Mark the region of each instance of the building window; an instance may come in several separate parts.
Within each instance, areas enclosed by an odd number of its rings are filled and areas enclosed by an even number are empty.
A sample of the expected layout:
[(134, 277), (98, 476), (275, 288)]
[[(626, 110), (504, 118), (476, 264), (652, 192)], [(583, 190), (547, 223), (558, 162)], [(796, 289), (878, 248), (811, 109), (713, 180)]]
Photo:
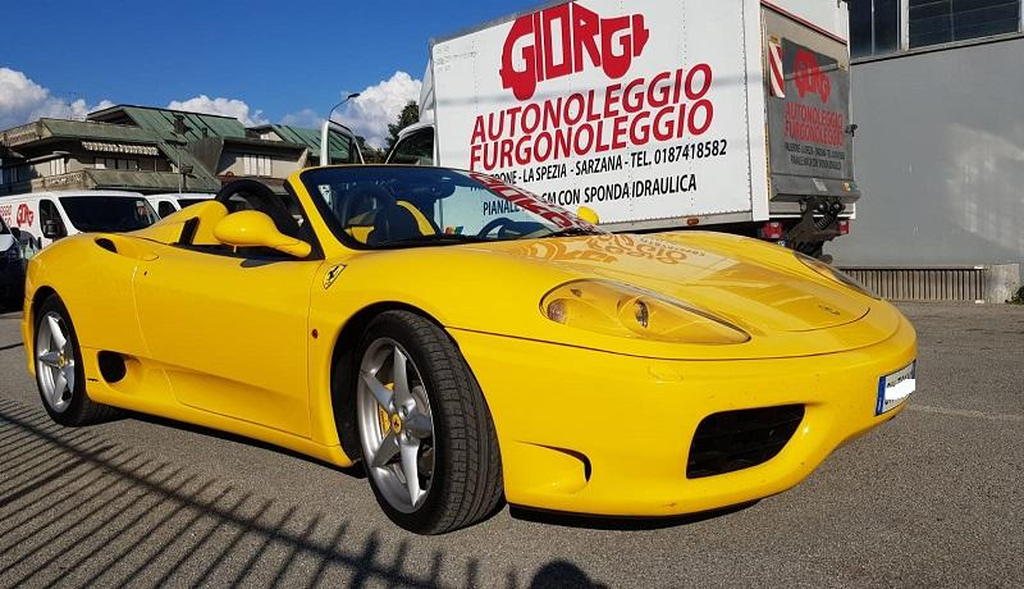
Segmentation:
[(96, 157), (94, 161), (94, 168), (99, 169), (137, 171), (139, 168), (139, 164), (137, 160), (132, 159)]
[(851, 55), (855, 57), (895, 52), (899, 48), (900, 32), (900, 0), (851, 0), (849, 5), (850, 17)]
[(1005, 33), (1017, 32), (1020, 27), (1021, 0), (909, 0), (909, 46), (912, 48), (959, 41)]
[(272, 176), (272, 172), (271, 157), (264, 155), (245, 154), (241, 157), (243, 158), (244, 174), (248, 176)]
[(66, 165), (66, 161), (64, 157), (59, 157), (54, 159), (49, 160), (49, 176), (55, 176), (62, 175), (67, 173)]

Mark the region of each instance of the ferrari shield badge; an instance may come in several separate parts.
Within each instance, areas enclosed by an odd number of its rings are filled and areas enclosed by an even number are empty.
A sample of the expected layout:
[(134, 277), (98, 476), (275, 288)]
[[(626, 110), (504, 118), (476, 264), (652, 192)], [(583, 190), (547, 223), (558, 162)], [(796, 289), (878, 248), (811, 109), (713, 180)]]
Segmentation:
[(325, 275), (323, 285), (325, 290), (329, 289), (344, 269), (346, 265), (340, 264), (330, 267)]

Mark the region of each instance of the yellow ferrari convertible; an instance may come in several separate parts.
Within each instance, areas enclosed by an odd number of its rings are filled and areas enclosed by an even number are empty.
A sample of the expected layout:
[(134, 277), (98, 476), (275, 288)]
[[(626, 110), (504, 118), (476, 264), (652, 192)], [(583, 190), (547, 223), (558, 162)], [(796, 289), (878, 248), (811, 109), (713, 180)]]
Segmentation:
[(663, 516), (704, 511), (763, 498), (798, 484), (839, 445), (898, 414), (915, 387), (916, 332), (898, 311), (828, 265), (774, 245), (725, 234), (686, 231), (652, 236), (610, 234), (558, 207), (491, 177), (443, 168), (352, 166), (307, 169), (292, 175), (281, 194), (249, 179), (228, 184), (214, 199), (185, 209), (146, 229), (128, 234), (84, 234), (59, 241), (36, 256), (28, 266), (23, 335), (44, 407), (56, 422), (73, 427), (109, 418), (121, 409), (152, 414), (263, 440), (342, 467), (362, 461), (379, 504), (395, 523), (418, 533), (442, 533), (477, 522), (507, 503), (546, 510), (610, 516)]

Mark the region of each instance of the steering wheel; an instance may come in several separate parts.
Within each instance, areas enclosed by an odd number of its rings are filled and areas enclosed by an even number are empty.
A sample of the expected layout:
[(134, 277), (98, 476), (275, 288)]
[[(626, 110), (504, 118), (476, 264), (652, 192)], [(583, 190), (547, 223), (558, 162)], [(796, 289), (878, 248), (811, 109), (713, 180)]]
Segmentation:
[(222, 187), (213, 200), (222, 203), (229, 212), (233, 212), (230, 204), (233, 197), (239, 196), (250, 209), (266, 214), (274, 221), (278, 229), (284, 233), (291, 235), (295, 234), (298, 228), (297, 224), (284, 207), (278, 195), (266, 185), (255, 180), (244, 179), (231, 182)]
[(380, 186), (371, 184), (357, 187), (351, 190), (344, 198), (338, 215), (342, 228), (348, 228), (353, 205), (355, 203), (371, 199), (378, 202), (377, 210), (397, 204), (396, 200), (387, 190)]
[(515, 221), (507, 217), (499, 217), (488, 222), (477, 234), (478, 237), (485, 237), (496, 229), (500, 230), (509, 225), (515, 223)]

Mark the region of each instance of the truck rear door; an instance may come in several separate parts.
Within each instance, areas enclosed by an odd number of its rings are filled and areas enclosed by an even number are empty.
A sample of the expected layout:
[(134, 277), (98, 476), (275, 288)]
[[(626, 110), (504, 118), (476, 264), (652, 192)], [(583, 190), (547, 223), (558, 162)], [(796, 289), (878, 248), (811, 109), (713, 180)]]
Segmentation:
[[(860, 195), (853, 174), (853, 137), (850, 127), (850, 68), (848, 44), (843, 38), (786, 10), (764, 2), (765, 61), (771, 190), (771, 211), (773, 217), (801, 212), (800, 202), (815, 205), (840, 203), (848, 213)], [(846, 6), (840, 2), (835, 10), (846, 12)]]

